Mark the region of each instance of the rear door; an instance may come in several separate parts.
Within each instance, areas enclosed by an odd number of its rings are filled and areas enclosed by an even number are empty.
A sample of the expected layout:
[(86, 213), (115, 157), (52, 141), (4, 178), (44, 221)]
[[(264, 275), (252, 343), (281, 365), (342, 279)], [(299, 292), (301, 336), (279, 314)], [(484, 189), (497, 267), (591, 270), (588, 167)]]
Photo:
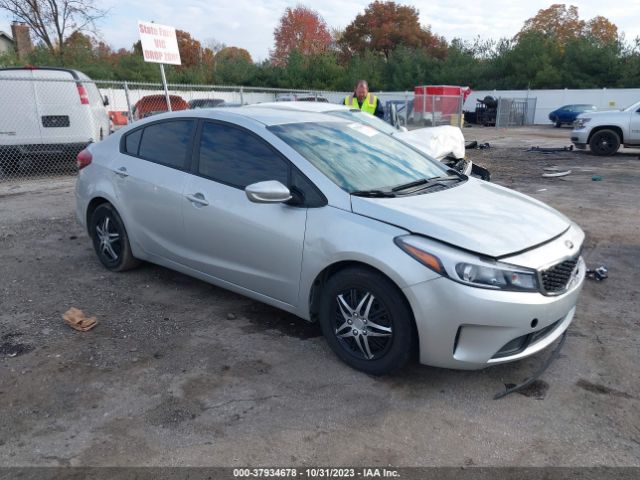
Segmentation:
[(109, 122), (109, 115), (107, 109), (105, 108), (103, 96), (95, 83), (93, 83), (89, 77), (83, 74), (79, 73), (79, 77), (83, 80), (81, 83), (87, 93), (89, 103), (87, 106), (88, 115), (92, 125), (92, 137), (94, 141), (100, 141), (110, 133)]
[(32, 70), (24, 69), (0, 71), (0, 120), (0, 146), (38, 144), (41, 140), (38, 112), (36, 106), (36, 96)]
[(184, 256), (184, 228), (181, 208), (183, 200), (182, 194), (187, 176), (186, 170), (191, 158), (196, 121), (192, 119), (176, 119), (151, 123), (125, 134), (121, 143), (121, 152), (111, 165), (112, 172), (114, 176), (121, 213), (131, 237), (148, 254), (182, 263)]
[(285, 204), (257, 204), (249, 201), (244, 191), (245, 186), (261, 181), (276, 180), (289, 186), (293, 169), (289, 162), (259, 136), (242, 128), (225, 123), (205, 121), (203, 125), (200, 139), (196, 145), (197, 164), (195, 174), (189, 175), (184, 192), (183, 210), (184, 214), (184, 231), (188, 247), (188, 263), (191, 267), (228, 282), (292, 305), (297, 304), (307, 211), (305, 206), (292, 206)]
[(88, 143), (92, 137), (92, 127), (87, 115), (87, 105), (82, 105), (80, 94), (75, 79), (70, 71), (37, 69), (33, 70), (40, 129), (43, 144), (57, 144)]

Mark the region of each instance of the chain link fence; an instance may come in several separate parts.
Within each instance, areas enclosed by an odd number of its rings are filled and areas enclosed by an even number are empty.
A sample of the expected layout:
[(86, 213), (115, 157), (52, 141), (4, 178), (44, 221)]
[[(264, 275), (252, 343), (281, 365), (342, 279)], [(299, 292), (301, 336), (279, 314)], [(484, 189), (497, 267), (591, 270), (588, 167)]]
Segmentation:
[(506, 128), (523, 126), (528, 125), (533, 125), (537, 100), (536, 98), (500, 98), (498, 102), (495, 125), (498, 128)]
[[(0, 180), (27, 179), (76, 174), (76, 155), (91, 142), (98, 142), (125, 125), (161, 112), (181, 110), (201, 108), (221, 108), (268, 102), (291, 101), (312, 101), (342, 104), (345, 97), (353, 92), (345, 92), (206, 85), (169, 84), (167, 93), (161, 83), (152, 83), (91, 80), (79, 72), (61, 69), (14, 69), (0, 70)], [(423, 119), (414, 114), (413, 92), (374, 92), (385, 108), (387, 120), (393, 119), (402, 125), (423, 124)]]

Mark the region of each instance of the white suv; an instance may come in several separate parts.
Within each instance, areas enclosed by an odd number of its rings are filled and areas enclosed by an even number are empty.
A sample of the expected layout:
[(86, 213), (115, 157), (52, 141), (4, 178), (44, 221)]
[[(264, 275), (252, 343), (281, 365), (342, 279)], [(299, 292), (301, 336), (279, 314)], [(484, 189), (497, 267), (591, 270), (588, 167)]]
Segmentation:
[(579, 115), (576, 120), (571, 135), (571, 141), (578, 149), (585, 149), (588, 144), (590, 149), (595, 155), (606, 156), (615, 154), (622, 144), (626, 147), (640, 147), (640, 102), (637, 102), (623, 110), (588, 112)]

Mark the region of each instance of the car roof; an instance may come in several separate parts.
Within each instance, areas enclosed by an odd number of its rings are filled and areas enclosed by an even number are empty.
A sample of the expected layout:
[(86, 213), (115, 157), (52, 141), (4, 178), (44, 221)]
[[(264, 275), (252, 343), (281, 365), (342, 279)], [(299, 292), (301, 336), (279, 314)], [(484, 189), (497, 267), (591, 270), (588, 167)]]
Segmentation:
[(244, 118), (258, 122), (266, 126), (281, 125), (295, 123), (304, 123), (308, 122), (313, 123), (327, 122), (340, 123), (351, 123), (348, 120), (333, 116), (326, 115), (319, 112), (311, 112), (294, 109), (286, 109), (261, 107), (248, 105), (247, 106), (223, 108), (199, 109), (184, 110), (160, 114), (149, 118), (149, 121), (154, 121), (176, 117), (203, 118), (208, 118), (232, 121)]
[(331, 111), (342, 110), (350, 110), (350, 107), (343, 105), (333, 104), (325, 102), (307, 102), (295, 101), (293, 102), (267, 102), (248, 106), (246, 107), (265, 108), (269, 108), (283, 110), (298, 111), (322, 113)]

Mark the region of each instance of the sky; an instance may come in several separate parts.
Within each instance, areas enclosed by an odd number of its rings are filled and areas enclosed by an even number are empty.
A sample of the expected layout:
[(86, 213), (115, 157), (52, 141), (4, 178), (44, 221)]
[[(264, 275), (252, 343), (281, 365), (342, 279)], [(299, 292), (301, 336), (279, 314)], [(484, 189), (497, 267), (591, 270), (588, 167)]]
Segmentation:
[[(110, 10), (108, 16), (98, 23), (101, 39), (115, 48), (130, 48), (137, 39), (137, 20), (143, 20), (171, 26), (186, 31), (205, 45), (212, 40), (248, 50), (255, 61), (265, 60), (273, 47), (273, 33), (285, 8), (303, 4), (319, 12), (331, 28), (345, 28), (359, 13), (363, 13), (370, 0), (325, 0), (321, 2), (298, 0), (196, 0), (183, 1), (169, 0), (99, 0), (94, 3)], [(413, 6), (419, 10), (421, 25), (430, 26), (433, 33), (443, 36), (449, 41), (456, 37), (465, 40), (472, 40), (479, 36), (483, 39), (511, 38), (519, 31), (526, 20), (534, 16), (536, 12), (562, 0), (529, 0), (525, 2), (510, 0), (483, 0), (453, 2), (449, 0), (415, 0), (407, 2), (397, 0), (398, 4)], [(624, 32), (628, 43), (640, 35), (640, 0), (629, 0), (605, 5), (601, 0), (574, 0), (566, 3), (578, 7), (580, 18), (586, 21), (598, 15), (604, 16), (617, 25), (619, 32)], [(0, 30), (11, 34), (10, 24), (13, 19), (0, 12)]]

